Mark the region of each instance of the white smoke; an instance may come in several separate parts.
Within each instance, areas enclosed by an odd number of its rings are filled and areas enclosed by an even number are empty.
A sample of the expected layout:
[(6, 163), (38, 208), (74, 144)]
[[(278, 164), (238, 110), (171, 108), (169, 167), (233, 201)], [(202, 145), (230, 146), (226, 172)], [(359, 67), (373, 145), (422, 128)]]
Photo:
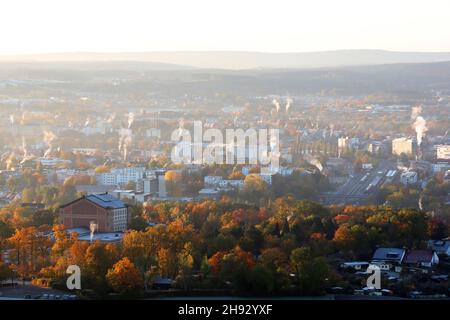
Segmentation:
[(51, 131), (44, 131), (44, 142), (47, 144), (48, 148), (45, 152), (44, 155), (44, 157), (48, 157), (53, 150), (54, 146), (54, 142), (57, 138), (57, 136)]
[(286, 102), (286, 106), (285, 107), (286, 113), (288, 113), (292, 103), (293, 103), (293, 100), (291, 98), (287, 98)]
[(29, 159), (28, 154), (27, 146), (26, 142), (25, 137), (22, 136), (22, 147), (23, 157), (21, 162), (19, 163), (22, 164), (27, 160)]
[(183, 133), (184, 127), (184, 119), (180, 119), (179, 121), (178, 134), (178, 138), (181, 138)]
[(13, 168), (14, 160), (16, 159), (15, 156), (14, 152), (9, 155), (9, 156), (6, 160), (6, 166), (7, 170), (11, 170)]
[(313, 157), (313, 156), (309, 154), (305, 154), (304, 157), (305, 160), (309, 163), (317, 168), (321, 172), (323, 171), (323, 167), (321, 163), (318, 159)]
[(94, 234), (97, 228), (97, 224), (93, 221), (91, 221), (90, 224), (89, 228), (90, 230), (90, 240), (92, 243), (94, 236)]
[(121, 152), (124, 160), (127, 160), (129, 144), (130, 145), (132, 141), (132, 133), (131, 129), (129, 129), (121, 128), (119, 132), (119, 152)]
[(415, 129), (417, 138), (417, 143), (419, 147), (422, 143), (423, 137), (428, 130), (427, 126), (426, 125), (426, 121), (422, 116), (418, 116), (415, 121), (413, 125), (414, 129)]
[(130, 129), (134, 121), (135, 117), (134, 113), (130, 112), (129, 111), (128, 118), (128, 129)]
[(412, 108), (411, 115), (411, 119), (414, 120), (420, 115), (422, 111), (422, 107), (420, 106), (415, 106)]
[(273, 99), (272, 102), (272, 103), (276, 108), (277, 113), (278, 113), (280, 109), (280, 105), (277, 99)]
[(418, 147), (422, 144), (423, 137), (428, 130), (427, 126), (426, 125), (426, 120), (421, 116), (422, 108), (421, 106), (416, 106), (412, 108), (411, 117), (411, 118), (414, 122), (413, 124), (413, 128), (415, 129)]
[(115, 120), (116, 116), (116, 115), (114, 112), (106, 121), (107, 123), (111, 123)]
[(22, 136), (22, 150), (24, 154), (24, 156), (25, 158), (28, 154), (27, 146), (26, 142), (25, 137)]

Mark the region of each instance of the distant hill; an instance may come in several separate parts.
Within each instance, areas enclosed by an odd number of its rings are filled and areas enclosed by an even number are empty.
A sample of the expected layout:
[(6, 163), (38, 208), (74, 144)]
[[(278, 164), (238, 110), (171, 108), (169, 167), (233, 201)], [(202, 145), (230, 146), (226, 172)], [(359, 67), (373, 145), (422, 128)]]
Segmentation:
[(349, 66), (372, 65), (403, 63), (418, 63), (450, 61), (450, 52), (398, 52), (379, 50), (339, 50), (333, 51), (294, 53), (233, 52), (223, 51), (186, 52), (182, 51), (176, 52), (152, 52), (130, 53), (90, 53), (86, 52), (74, 53), (47, 54), (4, 56), (0, 56), (0, 62), (107, 62), (118, 61), (156, 63), (154, 66), (147, 65), (148, 68), (163, 69), (185, 69), (189, 67), (223, 69), (294, 68), (315, 68)]
[(0, 55), (0, 70), (15, 70), (19, 69), (36, 71), (43, 70), (49, 71), (53, 70), (62, 71), (67, 70), (90, 71), (150, 71), (175, 71), (192, 70), (197, 68), (187, 66), (161, 62), (139, 61), (105, 60), (65, 60), (61, 58), (52, 60), (50, 57), (43, 57), (39, 59), (18, 59), (3, 59)]

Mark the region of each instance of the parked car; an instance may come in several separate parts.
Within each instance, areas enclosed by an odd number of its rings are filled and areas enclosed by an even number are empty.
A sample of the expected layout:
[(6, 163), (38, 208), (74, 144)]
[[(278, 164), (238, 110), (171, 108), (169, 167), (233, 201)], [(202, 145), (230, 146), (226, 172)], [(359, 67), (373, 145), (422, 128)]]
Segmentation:
[(381, 289), (381, 292), (383, 296), (391, 296), (393, 295), (393, 291), (388, 289)]

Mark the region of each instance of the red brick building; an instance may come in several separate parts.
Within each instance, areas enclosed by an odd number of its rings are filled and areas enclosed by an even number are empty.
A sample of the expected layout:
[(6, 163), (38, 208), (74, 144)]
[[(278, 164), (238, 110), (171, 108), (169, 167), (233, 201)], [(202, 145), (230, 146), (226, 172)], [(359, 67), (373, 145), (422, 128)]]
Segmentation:
[(111, 232), (124, 231), (127, 227), (131, 218), (129, 209), (126, 203), (106, 193), (104, 194), (92, 195), (84, 196), (60, 207), (60, 218), (66, 229), (73, 228), (77, 228), (82, 227), (89, 228), (91, 223), (92, 222), (97, 223), (97, 232)]

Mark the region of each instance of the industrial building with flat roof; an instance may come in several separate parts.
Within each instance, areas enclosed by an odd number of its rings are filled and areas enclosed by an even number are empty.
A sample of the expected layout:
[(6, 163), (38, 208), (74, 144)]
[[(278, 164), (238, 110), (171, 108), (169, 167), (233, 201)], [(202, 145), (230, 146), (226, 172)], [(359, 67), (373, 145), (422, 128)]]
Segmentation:
[(98, 232), (116, 232), (126, 230), (131, 218), (129, 209), (127, 204), (113, 196), (107, 193), (103, 194), (94, 194), (82, 197), (60, 207), (60, 217), (62, 222), (66, 229), (79, 228), (89, 228), (92, 222), (96, 224)]

